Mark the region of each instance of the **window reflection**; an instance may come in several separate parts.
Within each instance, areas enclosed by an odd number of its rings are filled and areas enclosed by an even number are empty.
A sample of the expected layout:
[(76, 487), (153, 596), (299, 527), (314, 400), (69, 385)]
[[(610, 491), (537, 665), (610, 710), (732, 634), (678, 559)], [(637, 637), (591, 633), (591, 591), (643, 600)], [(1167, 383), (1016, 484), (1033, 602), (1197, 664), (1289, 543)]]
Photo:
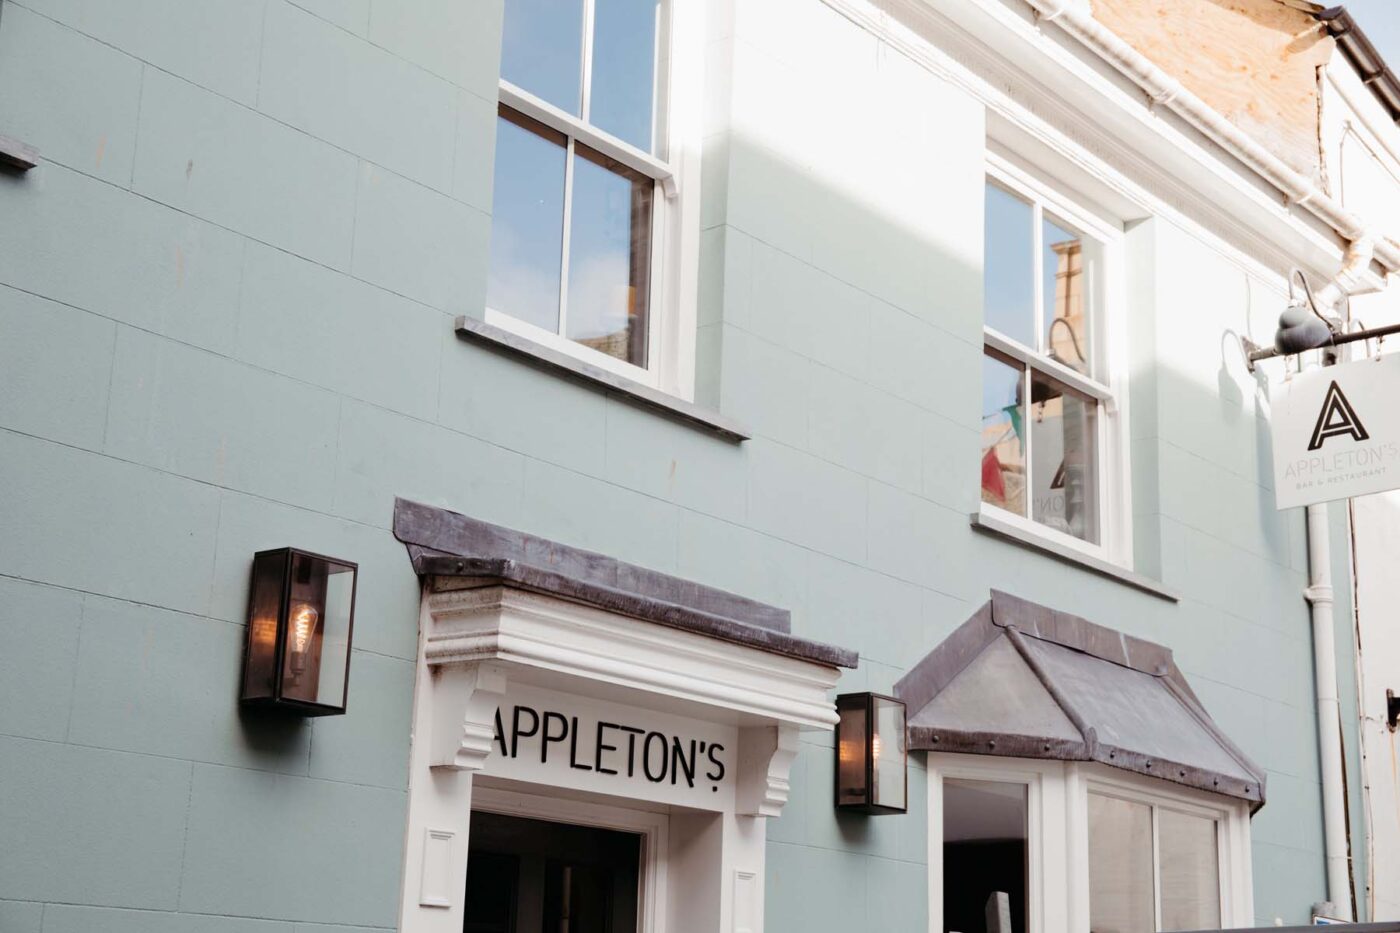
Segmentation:
[(984, 317), (985, 325), (1028, 346), (1035, 346), (1034, 245), (1033, 206), (990, 182), (985, 188)]
[(658, 0), (596, 0), (588, 122), (646, 152), (654, 152), (654, 110), (660, 7)]
[(1151, 808), (1147, 805), (1091, 793), (1088, 797), (1089, 828), (1090, 933), (1152, 933), (1155, 927), (1154, 880)]
[(1092, 282), (1088, 273), (1091, 258), (1086, 241), (1047, 216), (1042, 222), (1042, 296), (1045, 323), (1045, 351), (1055, 360), (1080, 372), (1089, 372), (1090, 348), (1088, 288)]
[(1160, 808), (1158, 815), (1162, 927), (1164, 931), (1213, 929), (1220, 927), (1220, 892), (1216, 821)]
[(573, 180), (566, 336), (598, 351), (639, 366), (646, 366), (647, 311), (649, 299), (650, 223), (654, 181), (577, 144)]
[(981, 497), (984, 502), (1022, 515), (1026, 514), (1025, 424), (1023, 396), (1023, 370), (1009, 359), (989, 351), (983, 359), (983, 401), (981, 479)]
[(1036, 521), (1091, 543), (1098, 543), (1098, 496), (1096, 470), (1097, 428), (1097, 402), (1032, 369), (1031, 448), (1032, 516)]
[(576, 116), (581, 115), (581, 83), (583, 44), (583, 0), (506, 0), (504, 7), (501, 74), (505, 80)]
[(548, 330), (558, 330), (565, 172), (565, 136), (502, 106), (498, 121), (490, 268), (487, 301), (491, 308)]

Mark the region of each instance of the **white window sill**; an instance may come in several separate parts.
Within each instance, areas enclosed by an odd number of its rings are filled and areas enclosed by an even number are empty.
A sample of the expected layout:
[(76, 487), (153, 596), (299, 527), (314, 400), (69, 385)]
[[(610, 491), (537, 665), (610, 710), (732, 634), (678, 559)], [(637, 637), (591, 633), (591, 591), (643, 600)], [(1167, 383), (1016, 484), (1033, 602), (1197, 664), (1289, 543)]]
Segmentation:
[(752, 433), (744, 426), (720, 414), (589, 363), (476, 318), (459, 316), (454, 327), (459, 337), (514, 356), (545, 371), (585, 384), (666, 416), (714, 434), (726, 440), (737, 443), (750, 439)]
[(1172, 602), (1179, 602), (1179, 594), (1157, 581), (1053, 539), (1050, 535), (1043, 535), (1004, 520), (987, 510), (971, 513), (970, 521), (973, 528), (981, 532), (1047, 555), (1067, 563), (1073, 564), (1098, 575), (1113, 579), (1139, 590)]

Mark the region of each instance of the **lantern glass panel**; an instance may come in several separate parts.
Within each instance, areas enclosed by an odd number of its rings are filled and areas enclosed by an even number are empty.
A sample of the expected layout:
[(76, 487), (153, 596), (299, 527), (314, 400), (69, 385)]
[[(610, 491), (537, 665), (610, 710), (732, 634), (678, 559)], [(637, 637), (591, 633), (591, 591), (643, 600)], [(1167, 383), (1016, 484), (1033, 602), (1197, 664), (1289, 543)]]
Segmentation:
[(902, 809), (906, 808), (906, 788), (905, 709), (903, 703), (875, 696), (873, 700), (874, 734), (872, 738), (873, 784), (870, 802), (874, 805)]
[(858, 806), (867, 804), (867, 752), (866, 731), (867, 705), (863, 702), (857, 702), (853, 705), (839, 705), (838, 743), (837, 806), (853, 805)]
[(280, 552), (269, 552), (256, 556), (253, 566), (246, 665), (244, 672), (243, 697), (247, 699), (274, 698), (276, 691), (277, 655), (277, 634), (281, 605), (285, 567), (285, 556)]
[(283, 666), (283, 697), (332, 706), (343, 706), (353, 598), (354, 568), (321, 558), (295, 552), (292, 557)]

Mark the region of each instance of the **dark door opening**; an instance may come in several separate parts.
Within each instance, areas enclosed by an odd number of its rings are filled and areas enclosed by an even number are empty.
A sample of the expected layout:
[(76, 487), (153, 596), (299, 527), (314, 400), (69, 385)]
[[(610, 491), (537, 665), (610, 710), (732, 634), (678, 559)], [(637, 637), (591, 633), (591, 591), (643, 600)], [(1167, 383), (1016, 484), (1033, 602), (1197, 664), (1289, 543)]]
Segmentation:
[(476, 811), (472, 813), (466, 886), (464, 933), (637, 933), (638, 907), (642, 838), (640, 834)]
[[(1019, 784), (946, 779), (943, 790), (943, 880), (943, 929), (949, 933), (1027, 933), (1028, 814), (1027, 787)], [(1007, 914), (988, 907), (989, 898), (1003, 898)]]

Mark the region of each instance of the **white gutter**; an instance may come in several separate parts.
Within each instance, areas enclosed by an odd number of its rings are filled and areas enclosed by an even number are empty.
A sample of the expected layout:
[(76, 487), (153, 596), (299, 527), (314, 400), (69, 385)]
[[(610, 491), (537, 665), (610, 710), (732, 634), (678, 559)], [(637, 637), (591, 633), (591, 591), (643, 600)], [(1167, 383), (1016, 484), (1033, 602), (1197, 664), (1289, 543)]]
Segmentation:
[(1374, 244), (1374, 257), (1390, 272), (1400, 271), (1400, 243), (1390, 238), (1369, 234), (1367, 224), (1318, 187), (1313, 181), (1298, 173), (1182, 85), (1177, 80), (1093, 18), (1085, 0), (1027, 0), (1045, 21), (1052, 21), (1092, 49), (1144, 89), (1156, 104), (1168, 106), (1185, 120), (1281, 190), (1290, 201), (1306, 207), (1348, 241), (1368, 239)]
[[(1349, 242), (1340, 272), (1319, 292), (1319, 303), (1325, 314), (1355, 288), (1374, 257), (1390, 272), (1400, 271), (1400, 244), (1372, 233), (1364, 221), (1283, 162), (1147, 58), (1093, 18), (1085, 0), (1028, 0), (1045, 21), (1052, 21), (1096, 52), (1144, 89), (1155, 104), (1168, 107), (1282, 191), (1290, 201), (1306, 207)], [(1322, 787), (1327, 890), (1334, 918), (1352, 920), (1352, 898), (1346, 818), (1340, 709), (1337, 682), (1328, 505), (1324, 503), (1307, 506), (1309, 581), (1305, 594), (1311, 608)]]

